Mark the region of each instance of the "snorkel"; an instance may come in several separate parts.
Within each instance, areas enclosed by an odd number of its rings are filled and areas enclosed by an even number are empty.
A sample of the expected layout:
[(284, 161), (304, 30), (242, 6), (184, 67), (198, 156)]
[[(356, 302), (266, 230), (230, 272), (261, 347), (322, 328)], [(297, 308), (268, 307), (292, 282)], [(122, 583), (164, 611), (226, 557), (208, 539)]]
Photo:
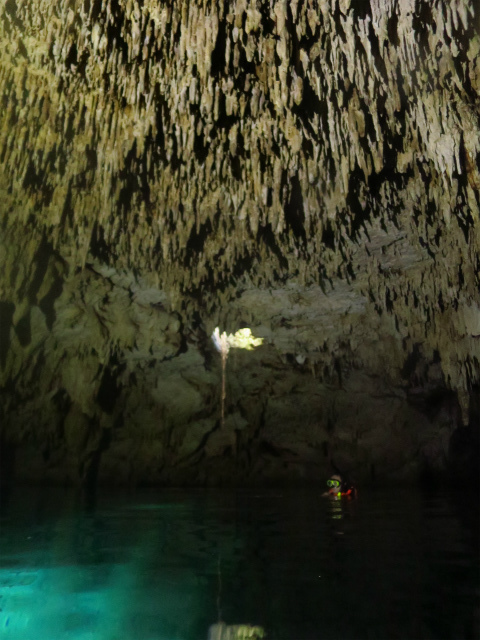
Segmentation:
[(327, 491), (321, 495), (329, 497), (333, 499), (338, 500), (344, 497), (349, 498), (357, 497), (357, 490), (355, 486), (347, 476), (345, 476), (334, 462), (330, 460), (331, 467), (333, 468), (333, 472), (327, 481)]
[(342, 493), (341, 490), (343, 482), (341, 476), (335, 474), (329, 478), (327, 482), (328, 490), (328, 494), (333, 496), (340, 497)]

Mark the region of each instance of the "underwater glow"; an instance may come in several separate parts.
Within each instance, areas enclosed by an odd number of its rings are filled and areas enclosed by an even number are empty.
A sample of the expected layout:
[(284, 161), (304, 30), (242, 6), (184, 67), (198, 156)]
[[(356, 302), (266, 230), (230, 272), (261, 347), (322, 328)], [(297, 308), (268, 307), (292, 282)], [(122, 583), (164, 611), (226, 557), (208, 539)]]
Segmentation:
[(256, 490), (239, 491), (181, 490), (138, 491), (130, 496), (114, 494), (99, 496), (96, 505), (86, 510), (71, 492), (43, 491), (32, 497), (20, 492), (0, 515), (0, 638), (4, 640), (238, 640), (328, 638), (332, 640), (380, 638), (475, 638), (478, 609), (478, 541), (470, 502), (459, 511), (450, 494), (425, 495), (412, 491), (397, 491), (393, 501), (391, 491), (362, 492), (362, 501), (320, 501), (317, 491)]
[(208, 640), (261, 640), (266, 637), (264, 629), (262, 627), (247, 625), (227, 625), (224, 623), (219, 623), (211, 626), (209, 630)]

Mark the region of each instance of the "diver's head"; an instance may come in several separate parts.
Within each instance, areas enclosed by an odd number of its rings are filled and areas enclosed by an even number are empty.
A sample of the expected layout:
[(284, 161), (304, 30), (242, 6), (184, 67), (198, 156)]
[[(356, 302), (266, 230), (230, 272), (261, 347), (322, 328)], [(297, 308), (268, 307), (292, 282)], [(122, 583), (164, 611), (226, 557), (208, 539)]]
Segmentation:
[(330, 494), (335, 495), (341, 492), (343, 481), (342, 477), (338, 474), (334, 474), (327, 480), (328, 492)]

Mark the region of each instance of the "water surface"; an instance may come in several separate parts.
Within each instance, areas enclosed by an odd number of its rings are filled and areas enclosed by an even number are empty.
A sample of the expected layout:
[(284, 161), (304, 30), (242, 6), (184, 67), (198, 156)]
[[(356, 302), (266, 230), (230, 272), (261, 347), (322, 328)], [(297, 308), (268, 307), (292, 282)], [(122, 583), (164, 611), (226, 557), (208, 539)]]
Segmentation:
[(16, 489), (3, 509), (0, 522), (0, 639), (15, 640), (207, 640), (210, 626), (218, 622), (262, 626), (269, 640), (346, 639), (471, 639), (480, 638), (480, 591), (477, 499), (442, 492), (426, 493), (412, 490), (362, 491), (356, 501), (331, 502), (314, 491), (215, 491), (140, 491), (130, 494), (100, 494), (95, 507), (85, 508), (72, 491), (44, 489), (36, 491)]

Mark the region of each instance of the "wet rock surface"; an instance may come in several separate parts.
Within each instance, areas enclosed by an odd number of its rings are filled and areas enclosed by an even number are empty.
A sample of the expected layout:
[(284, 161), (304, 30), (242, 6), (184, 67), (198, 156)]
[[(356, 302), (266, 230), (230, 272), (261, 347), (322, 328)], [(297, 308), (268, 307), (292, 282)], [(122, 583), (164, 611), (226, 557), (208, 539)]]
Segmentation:
[[(58, 482), (204, 484), (322, 480), (332, 458), (361, 480), (384, 478), (406, 480), (455, 468), (477, 447), (480, 344), (480, 170), (480, 44), (478, 8), (466, 0), (453, 3), (397, 2), (393, 0), (299, 2), (238, 0), (233, 3), (176, 2), (16, 2), (0, 8), (0, 42), (4, 44), (0, 72), (0, 256), (0, 416), (4, 475)], [(232, 349), (227, 366), (226, 425), (220, 425), (221, 362), (210, 337), (216, 325), (230, 332), (246, 325), (265, 342), (252, 353)]]

